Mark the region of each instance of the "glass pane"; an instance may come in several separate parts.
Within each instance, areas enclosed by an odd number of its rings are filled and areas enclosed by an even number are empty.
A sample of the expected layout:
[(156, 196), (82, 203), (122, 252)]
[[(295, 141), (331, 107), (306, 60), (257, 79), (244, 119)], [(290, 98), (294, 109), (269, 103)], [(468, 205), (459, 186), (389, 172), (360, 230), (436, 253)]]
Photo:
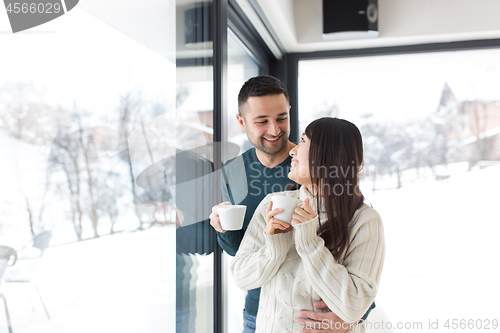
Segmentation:
[[(240, 127), (237, 121), (236, 115), (238, 114), (238, 94), (240, 89), (245, 82), (252, 77), (259, 75), (259, 68), (249, 52), (229, 28), (228, 31), (228, 76), (229, 80), (228, 87), (228, 115), (224, 118), (228, 120), (228, 141), (237, 144), (240, 148), (241, 153), (253, 146), (249, 142), (246, 134)], [(229, 263), (232, 258), (224, 251), (224, 273), (227, 283), (227, 304), (228, 332), (241, 332), (243, 329), (243, 312), (245, 301), (246, 292), (237, 287), (229, 270)]]
[(246, 135), (237, 122), (236, 114), (238, 114), (238, 94), (240, 89), (246, 81), (252, 77), (259, 75), (259, 67), (249, 51), (230, 29), (228, 29), (228, 113), (226, 118), (228, 122), (227, 126), (228, 134), (228, 141), (236, 144), (240, 146), (242, 152), (253, 147), (248, 140)]
[(176, 229), (176, 332), (181, 333), (205, 332), (209, 333), (213, 331), (213, 277), (215, 233), (208, 220), (212, 206), (219, 202), (213, 202), (214, 197), (211, 190), (214, 186), (213, 159), (212, 153), (213, 141), (213, 68), (212, 63), (213, 47), (211, 29), (212, 1), (185, 1), (177, 0), (176, 78), (177, 89), (176, 96), (177, 112), (175, 122), (175, 157), (176, 179), (173, 187), (177, 212)]
[(367, 329), (380, 327), (381, 320), (396, 327), (396, 323), (420, 323), (425, 328), (439, 320), (439, 325), (444, 325), (447, 319), (474, 319), (495, 318), (496, 314), (492, 301), (500, 297), (500, 289), (496, 283), (500, 278), (500, 273), (493, 254), (500, 252), (500, 245), (496, 238), (500, 231), (496, 209), (498, 198), (497, 190), (493, 184), (500, 184), (500, 49), (337, 59), (299, 62), (300, 124), (301, 131), (313, 119), (323, 116), (337, 116), (351, 121), (358, 125), (363, 135), (365, 151), (364, 177), (361, 189), (367, 200), (381, 215), (384, 222), (387, 252), (379, 293), (376, 299), (377, 306), (368, 319)]
[[(173, 137), (173, 126), (161, 120), (175, 117), (175, 64), (171, 57), (175, 50), (175, 26), (171, 26), (163, 18), (173, 16), (175, 8), (169, 4), (158, 6), (153, 14), (139, 3), (124, 3), (119, 14), (132, 16), (139, 10), (152, 14), (148, 23), (153, 27), (164, 26), (162, 38), (157, 39), (149, 34), (146, 43), (137, 32), (132, 37), (122, 30), (119, 20), (106, 21), (108, 12), (94, 11), (93, 2), (88, 1), (84, 10), (78, 5), (65, 16), (21, 34), (0, 34), (2, 50), (0, 65), (0, 196), (0, 245), (8, 245), (16, 250), (19, 258), (13, 266), (6, 268), (0, 292), (6, 296), (14, 332), (172, 332), (175, 324), (175, 277), (172, 269), (175, 256), (175, 210), (172, 198), (166, 191), (152, 189), (137, 182), (138, 175), (152, 163), (151, 158), (143, 164), (137, 154), (145, 152), (135, 139), (149, 137), (153, 158), (159, 159), (156, 142), (159, 128), (164, 134), (163, 141)], [(125, 29), (142, 27), (140, 20), (129, 20)], [(1, 327), (5, 330), (5, 320), (1, 319)]]

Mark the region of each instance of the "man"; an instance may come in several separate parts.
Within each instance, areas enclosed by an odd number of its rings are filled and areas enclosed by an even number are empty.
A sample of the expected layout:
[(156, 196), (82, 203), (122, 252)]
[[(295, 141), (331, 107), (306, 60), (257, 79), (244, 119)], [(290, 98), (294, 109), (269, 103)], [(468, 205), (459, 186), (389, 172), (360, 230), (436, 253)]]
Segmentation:
[[(221, 228), (216, 205), (212, 209), (209, 222), (218, 233), (217, 238), (219, 245), (230, 255), (235, 256), (250, 221), (258, 205), (267, 194), (291, 189), (295, 184), (287, 177), (291, 163), (289, 151), (296, 145), (289, 141), (290, 127), (289, 106), (289, 97), (285, 87), (278, 79), (270, 76), (257, 76), (247, 81), (241, 89), (238, 98), (238, 112), (237, 119), (240, 126), (246, 133), (250, 142), (255, 147), (248, 150), (238, 157), (227, 162), (222, 169), (222, 195), (225, 202), (221, 204), (239, 204), (247, 206), (242, 230), (232, 231), (227, 231)], [(332, 324), (326, 332), (345, 332), (348, 327), (342, 328), (343, 321), (331, 312), (322, 312), (304, 311), (300, 314), (304, 317), (296, 320), (308, 327), (321, 327), (313, 323), (320, 323), (324, 320)], [(260, 288), (248, 291), (245, 301), (243, 333), (253, 333), (255, 329), (255, 324), (260, 296)], [(328, 309), (324, 302), (317, 302), (314, 306), (319, 309)]]

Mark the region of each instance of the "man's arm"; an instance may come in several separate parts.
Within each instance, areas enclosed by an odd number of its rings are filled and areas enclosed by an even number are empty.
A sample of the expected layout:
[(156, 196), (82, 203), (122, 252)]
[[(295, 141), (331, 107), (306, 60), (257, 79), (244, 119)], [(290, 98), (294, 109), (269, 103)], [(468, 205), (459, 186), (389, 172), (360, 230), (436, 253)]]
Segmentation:
[(374, 301), (369, 308), (363, 317), (361, 318), (360, 322), (365, 322), (367, 319), (370, 313), (376, 306), (375, 301)]
[(223, 233), (217, 231), (217, 240), (222, 249), (232, 256), (235, 256), (238, 250), (244, 235), (244, 232), (241, 230), (236, 230), (232, 231), (227, 231)]
[[(329, 312), (313, 311), (302, 310), (298, 314), (302, 317), (298, 317), (296, 321), (304, 326), (302, 332), (311, 333), (319, 332), (324, 333), (343, 333), (350, 329), (349, 323), (344, 322), (343, 320), (334, 313), (330, 311)], [(314, 302), (314, 307), (317, 309), (328, 309), (326, 302), (320, 301), (318, 302)]]
[[(349, 324), (345, 322), (329, 309), (324, 301), (314, 302), (314, 307), (319, 310), (328, 309), (328, 312), (314, 311), (308, 311), (304, 310), (299, 313), (300, 317), (296, 319), (297, 323), (301, 323), (306, 329), (302, 332), (311, 333), (319, 332), (324, 333), (343, 333), (351, 328)], [(358, 324), (362, 324), (367, 318), (371, 310), (375, 308), (375, 302), (369, 308)], [(315, 327), (320, 329), (307, 329), (307, 327)]]
[(222, 166), (221, 179), (221, 189), (222, 197), (224, 202), (212, 208), (212, 212), (210, 215), (210, 223), (213, 228), (217, 231), (217, 240), (222, 249), (228, 253), (229, 255), (234, 256), (238, 250), (244, 235), (244, 230), (227, 231), (222, 228), (220, 222), (219, 216), (217, 212), (217, 206), (224, 205), (235, 204), (233, 201), (229, 191), (228, 185), (228, 181), (223, 167)]

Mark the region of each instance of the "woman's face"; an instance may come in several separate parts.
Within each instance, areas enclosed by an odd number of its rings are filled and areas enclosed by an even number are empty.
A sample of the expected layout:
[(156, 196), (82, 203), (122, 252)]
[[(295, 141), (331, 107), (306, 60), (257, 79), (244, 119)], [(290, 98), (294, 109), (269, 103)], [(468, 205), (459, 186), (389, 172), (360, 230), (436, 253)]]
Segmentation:
[(303, 133), (300, 140), (299, 144), (289, 151), (292, 158), (290, 171), (288, 177), (292, 180), (301, 185), (305, 185), (306, 187), (310, 187), (311, 183), (311, 179), (309, 169), (309, 155), (310, 141), (308, 137)]

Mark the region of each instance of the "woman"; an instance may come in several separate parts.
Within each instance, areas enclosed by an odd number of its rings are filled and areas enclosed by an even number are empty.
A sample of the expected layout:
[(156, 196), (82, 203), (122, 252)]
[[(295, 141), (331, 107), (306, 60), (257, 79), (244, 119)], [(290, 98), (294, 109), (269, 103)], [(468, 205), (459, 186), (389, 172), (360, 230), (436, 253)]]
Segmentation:
[[(301, 185), (299, 190), (274, 193), (301, 199), (305, 203), (296, 208), (291, 225), (273, 217), (282, 209), (273, 209), (270, 194), (261, 202), (252, 219), (237, 253), (231, 264), (231, 269), (237, 285), (243, 289), (262, 288), (257, 320), (257, 332), (300, 332), (302, 327), (296, 323), (300, 310), (313, 310), (314, 301), (323, 300), (331, 311), (341, 318), (350, 332), (364, 332), (364, 325), (356, 325), (372, 303), (376, 295), (384, 258), (385, 247), (382, 222), (377, 212), (362, 202), (364, 198), (359, 189), (359, 173), (363, 160), (362, 138), (358, 128), (348, 121), (335, 118), (321, 118), (308, 125), (298, 145), (291, 150), (292, 164), (288, 177)], [(328, 324), (319, 322), (316, 329), (323, 328)]]

